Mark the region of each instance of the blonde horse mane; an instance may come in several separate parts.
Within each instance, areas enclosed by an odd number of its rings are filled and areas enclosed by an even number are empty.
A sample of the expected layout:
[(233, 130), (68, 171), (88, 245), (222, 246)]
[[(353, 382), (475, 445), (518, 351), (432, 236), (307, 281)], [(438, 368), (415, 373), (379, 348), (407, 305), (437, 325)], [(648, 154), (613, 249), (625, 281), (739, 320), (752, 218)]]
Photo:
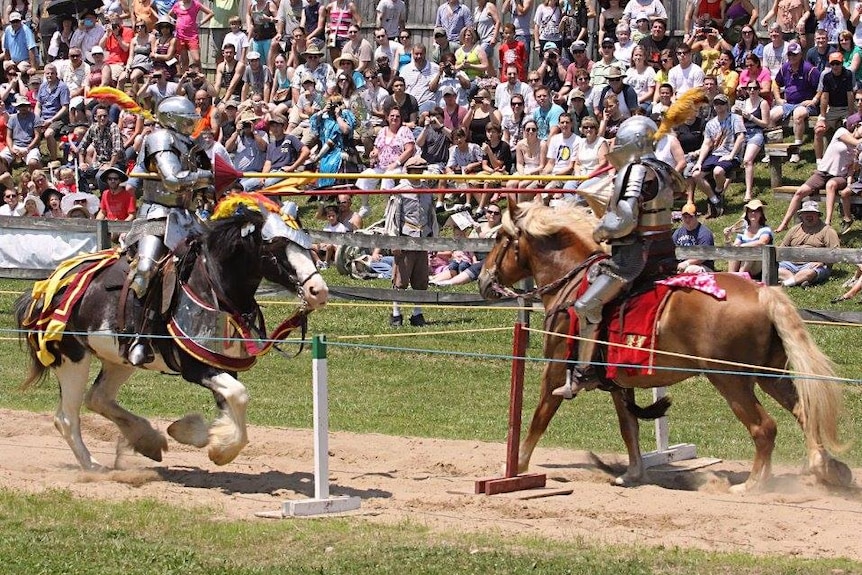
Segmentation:
[(520, 216), (517, 222), (513, 222), (508, 211), (504, 212), (502, 227), (507, 234), (515, 236), (519, 229), (527, 234), (538, 237), (546, 237), (562, 231), (567, 231), (579, 237), (584, 244), (594, 246), (597, 250), (599, 246), (592, 238), (592, 233), (598, 223), (598, 219), (588, 209), (577, 206), (557, 206), (552, 208), (533, 202), (526, 202), (518, 205)]

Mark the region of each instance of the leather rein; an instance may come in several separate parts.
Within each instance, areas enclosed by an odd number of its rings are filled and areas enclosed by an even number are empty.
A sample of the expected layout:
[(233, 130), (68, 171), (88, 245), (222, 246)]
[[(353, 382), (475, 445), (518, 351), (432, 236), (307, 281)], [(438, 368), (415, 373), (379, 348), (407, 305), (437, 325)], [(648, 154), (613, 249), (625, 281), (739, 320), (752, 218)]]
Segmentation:
[(490, 273), (492, 280), (491, 289), (502, 297), (510, 299), (521, 298), (528, 300), (537, 300), (548, 294), (554, 293), (566, 285), (579, 274), (597, 262), (608, 257), (607, 253), (600, 251), (594, 252), (583, 261), (561, 277), (543, 286), (538, 286), (532, 290), (525, 292), (517, 292), (501, 284), (497, 276), (497, 272), (510, 245), (513, 246), (517, 265), (523, 267), (520, 261), (519, 241), (521, 230), (517, 228), (517, 235), (513, 238), (508, 235), (504, 236), (503, 243), (496, 256), (493, 267)]

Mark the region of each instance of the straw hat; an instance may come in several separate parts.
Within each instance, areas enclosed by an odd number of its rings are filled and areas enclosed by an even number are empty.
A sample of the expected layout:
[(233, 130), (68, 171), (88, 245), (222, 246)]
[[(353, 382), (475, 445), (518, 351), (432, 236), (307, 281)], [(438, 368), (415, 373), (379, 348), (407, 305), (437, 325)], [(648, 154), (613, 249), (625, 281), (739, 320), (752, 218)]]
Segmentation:
[(95, 215), (99, 209), (99, 198), (92, 194), (84, 192), (76, 192), (65, 196), (61, 199), (61, 208), (64, 213), (69, 215), (69, 211), (81, 202), (85, 202), (84, 206), (91, 215)]

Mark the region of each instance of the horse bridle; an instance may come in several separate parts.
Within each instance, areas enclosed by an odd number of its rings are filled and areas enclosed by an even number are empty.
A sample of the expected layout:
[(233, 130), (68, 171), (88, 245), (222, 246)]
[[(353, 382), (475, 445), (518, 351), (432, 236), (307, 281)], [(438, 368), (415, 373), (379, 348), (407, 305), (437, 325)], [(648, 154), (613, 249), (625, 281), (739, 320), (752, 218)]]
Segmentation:
[(519, 241), (522, 230), (516, 226), (516, 234), (514, 238), (508, 235), (503, 235), (503, 242), (494, 261), (494, 265), (488, 272), (491, 279), (491, 289), (503, 298), (522, 298), (526, 300), (540, 299), (544, 295), (558, 291), (584, 270), (588, 268), (598, 261), (608, 257), (607, 253), (600, 251), (594, 252), (586, 259), (559, 278), (543, 286), (538, 286), (532, 290), (525, 292), (518, 292), (501, 284), (497, 276), (497, 272), (511, 244), (514, 248), (516, 265), (521, 266), (520, 258)]

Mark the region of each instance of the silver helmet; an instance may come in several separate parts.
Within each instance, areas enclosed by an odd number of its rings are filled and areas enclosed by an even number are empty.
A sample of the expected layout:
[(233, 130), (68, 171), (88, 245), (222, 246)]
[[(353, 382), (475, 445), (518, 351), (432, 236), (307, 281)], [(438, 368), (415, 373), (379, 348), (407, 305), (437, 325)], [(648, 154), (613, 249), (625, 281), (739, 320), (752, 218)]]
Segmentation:
[(608, 153), (608, 159), (612, 165), (618, 169), (630, 163), (645, 157), (654, 157), (655, 147), (654, 136), (657, 130), (656, 124), (646, 116), (632, 116), (621, 123), (618, 129), (615, 140), (615, 146), (612, 152)]
[(167, 97), (159, 103), (156, 114), (157, 121), (163, 126), (167, 128), (173, 129), (185, 135), (190, 136), (194, 131), (197, 124), (201, 118), (197, 112), (193, 103), (185, 97), (179, 96)]

